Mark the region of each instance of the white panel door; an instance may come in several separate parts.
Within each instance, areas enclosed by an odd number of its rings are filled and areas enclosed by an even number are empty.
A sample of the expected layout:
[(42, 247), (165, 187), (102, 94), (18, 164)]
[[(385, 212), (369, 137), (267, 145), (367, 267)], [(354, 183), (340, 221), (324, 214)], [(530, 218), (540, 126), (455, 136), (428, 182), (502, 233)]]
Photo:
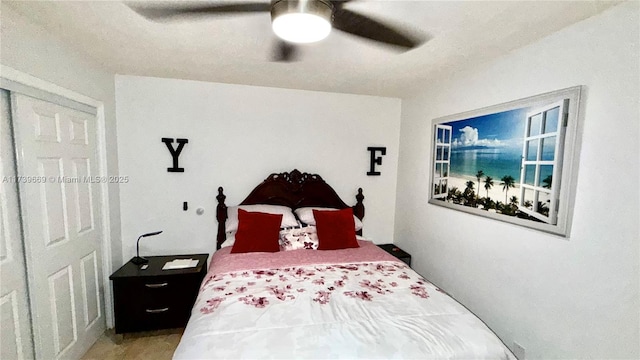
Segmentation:
[(26, 270), (24, 262), (24, 251), (20, 229), (20, 224), (18, 202), (18, 191), (10, 123), (9, 96), (8, 91), (0, 90), (0, 278), (0, 359), (33, 359), (33, 344), (32, 340), (27, 291)]
[(34, 334), (36, 357), (50, 359), (79, 359), (105, 330), (104, 304), (101, 285), (101, 260), (100, 245), (102, 233), (100, 224), (101, 208), (98, 191), (95, 116), (19, 94), (12, 94), (12, 105), (19, 174), (26, 177), (27, 181), (19, 183)]

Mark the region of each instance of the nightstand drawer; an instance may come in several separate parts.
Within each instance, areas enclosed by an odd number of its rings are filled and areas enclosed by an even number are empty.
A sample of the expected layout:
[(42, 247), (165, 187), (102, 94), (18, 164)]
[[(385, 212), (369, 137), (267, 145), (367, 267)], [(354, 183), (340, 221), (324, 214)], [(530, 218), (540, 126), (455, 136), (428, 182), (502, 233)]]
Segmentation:
[(120, 287), (124, 294), (135, 294), (135, 299), (132, 298), (131, 301), (140, 303), (144, 305), (149, 304), (156, 304), (161, 302), (166, 304), (173, 303), (182, 299), (185, 293), (193, 292), (193, 289), (199, 287), (201, 280), (200, 276), (185, 276), (177, 278), (168, 277), (144, 279), (146, 278), (139, 278), (123, 280), (118, 281), (114, 286)]
[(155, 280), (151, 281), (142, 281), (134, 284), (135, 291), (139, 294), (139, 301), (142, 308), (158, 308), (167, 307), (174, 305), (175, 297), (170, 295), (179, 293), (179, 289), (175, 289), (177, 284), (175, 281), (161, 280)]
[[(146, 306), (163, 305), (175, 305), (184, 302), (187, 294), (193, 293), (194, 289), (198, 289), (201, 281), (200, 276), (183, 276), (178, 278), (172, 277), (165, 277), (158, 279), (142, 279), (142, 281), (136, 280), (132, 285), (132, 290), (139, 294), (141, 303)], [(193, 299), (186, 299), (187, 301)]]
[(138, 313), (132, 315), (132, 319), (136, 323), (131, 325), (135, 328), (137, 324), (141, 330), (148, 330), (166, 328), (170, 328), (185, 327), (189, 318), (191, 309), (190, 307), (186, 308), (183, 306), (162, 305), (158, 306), (150, 306), (139, 309)]

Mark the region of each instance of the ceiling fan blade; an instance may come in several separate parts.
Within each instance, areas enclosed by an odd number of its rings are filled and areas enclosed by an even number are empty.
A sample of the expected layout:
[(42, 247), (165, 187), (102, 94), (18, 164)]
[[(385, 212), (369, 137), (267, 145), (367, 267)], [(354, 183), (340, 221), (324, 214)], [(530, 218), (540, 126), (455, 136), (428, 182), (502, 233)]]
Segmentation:
[(272, 57), (272, 61), (281, 62), (290, 62), (297, 61), (299, 56), (298, 48), (294, 45), (285, 41), (279, 40), (277, 44)]
[(336, 7), (338, 7), (345, 3), (352, 1), (354, 0), (328, 0)]
[(354, 35), (375, 41), (404, 48), (408, 50), (417, 47), (426, 41), (404, 33), (390, 26), (368, 17), (343, 8), (336, 8), (334, 13), (333, 26), (336, 29)]
[(170, 3), (165, 3), (165, 5), (148, 5), (149, 3), (141, 2), (143, 3), (131, 3), (127, 4), (130, 8), (142, 16), (150, 20), (163, 21), (169, 21), (187, 17), (218, 15), (227, 15), (243, 13), (270, 12), (271, 4), (268, 2), (243, 2), (237, 3), (227, 2), (216, 4), (198, 5), (200, 4), (180, 5), (176, 6)]

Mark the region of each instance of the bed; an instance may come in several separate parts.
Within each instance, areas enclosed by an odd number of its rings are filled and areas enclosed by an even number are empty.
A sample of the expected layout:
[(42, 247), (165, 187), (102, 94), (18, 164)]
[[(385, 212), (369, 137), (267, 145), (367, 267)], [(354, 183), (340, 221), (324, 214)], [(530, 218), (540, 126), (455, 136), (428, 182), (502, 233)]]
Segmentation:
[[(252, 191), (237, 209), (227, 208), (222, 187), (218, 189), (217, 219), (219, 224), (215, 252), (181, 341), (174, 354), (174, 359), (257, 358), (290, 359), (341, 358), (389, 359), (393, 358), (448, 359), (516, 359), (513, 355), (487, 326), (465, 308), (405, 264), (362, 237), (358, 224), (365, 214), (362, 189), (357, 190), (355, 206), (348, 206), (319, 175), (294, 171), (272, 174)], [(279, 249), (269, 252), (260, 251), (234, 252), (245, 241), (249, 216), (261, 216), (267, 220), (267, 215), (245, 210), (265, 205), (287, 207), (301, 214), (296, 220), (299, 225), (302, 220), (309, 222), (305, 208), (331, 208), (335, 210), (313, 209), (315, 226), (298, 226), (279, 228), (278, 239)], [(332, 242), (327, 237), (342, 238), (342, 232), (348, 232), (349, 247), (321, 251)], [(291, 247), (287, 239), (304, 240), (304, 247)], [(348, 231), (330, 232), (346, 224), (350, 227)], [(285, 216), (276, 222), (276, 226), (285, 224)], [(239, 225), (234, 224), (236, 215), (239, 219)]]

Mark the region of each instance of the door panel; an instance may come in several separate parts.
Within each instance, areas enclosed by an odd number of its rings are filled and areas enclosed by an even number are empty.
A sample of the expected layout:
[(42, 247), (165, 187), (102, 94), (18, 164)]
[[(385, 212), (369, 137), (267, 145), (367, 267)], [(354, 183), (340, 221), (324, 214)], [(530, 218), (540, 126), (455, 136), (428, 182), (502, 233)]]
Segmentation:
[(16, 179), (13, 143), (11, 133), (11, 124), (8, 92), (0, 90), (0, 277), (0, 328), (0, 359), (33, 359), (33, 347), (28, 300), (26, 272), (24, 260), (24, 250), (20, 228), (18, 197), (18, 189)]
[(20, 320), (18, 298), (18, 292), (14, 290), (0, 298), (0, 320), (2, 323), (2, 349), (0, 353), (0, 358), (4, 359), (23, 358), (24, 356), (24, 350), (23, 341), (28, 339), (23, 339), (22, 334)]
[(72, 291), (74, 284), (71, 266), (68, 266), (48, 277), (50, 298), (49, 299), (52, 311), (51, 323), (51, 327), (53, 331), (53, 336), (55, 351), (55, 356), (58, 357), (64, 352), (68, 350), (77, 340), (76, 314), (75, 301)]
[(35, 124), (34, 122), (35, 138), (38, 141), (60, 143), (60, 119), (54, 111), (48, 111), (47, 109), (33, 108)]
[(88, 134), (87, 123), (86, 119), (70, 117), (70, 132), (71, 136), (69, 141), (74, 144), (88, 145)]
[(36, 179), (31, 183), (19, 184), (25, 238), (31, 306), (34, 315), (35, 349), (38, 358), (52, 358), (79, 359), (105, 330), (104, 307), (102, 291), (98, 279), (102, 279), (100, 246), (102, 230), (96, 219), (100, 217), (101, 208), (98, 202), (98, 187), (92, 184), (90, 176), (98, 173), (97, 169), (95, 141), (95, 116), (79, 111), (18, 94), (12, 94), (12, 109), (16, 120), (14, 129), (18, 159), (18, 172), (27, 176), (36, 175)]
[(98, 270), (96, 253), (95, 251), (84, 257), (81, 261), (83, 299), (84, 317), (84, 324), (85, 328), (92, 326), (94, 322), (98, 320), (101, 316), (100, 301)]
[[(38, 184), (41, 198), (44, 202), (42, 205), (42, 222), (45, 244), (49, 246), (68, 240), (67, 230), (66, 207), (66, 193), (65, 184), (54, 181), (49, 181)], [(57, 179), (62, 176), (62, 158), (38, 158), (38, 176), (44, 179)]]
[[(78, 181), (71, 185), (75, 192), (75, 205), (77, 217), (76, 220), (78, 234), (87, 231), (93, 230), (93, 211), (92, 186), (91, 182), (82, 182)], [(86, 158), (72, 159), (73, 170), (72, 171), (74, 179), (90, 179), (90, 159)]]

